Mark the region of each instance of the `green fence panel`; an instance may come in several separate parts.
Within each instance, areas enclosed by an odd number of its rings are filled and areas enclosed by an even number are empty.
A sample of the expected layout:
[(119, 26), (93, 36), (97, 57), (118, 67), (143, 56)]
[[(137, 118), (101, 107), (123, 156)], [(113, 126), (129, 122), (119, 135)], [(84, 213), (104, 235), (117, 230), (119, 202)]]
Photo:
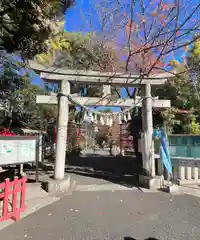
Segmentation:
[(200, 136), (198, 135), (169, 135), (168, 137), (171, 156), (181, 157), (185, 157), (200, 158)]
[[(185, 157), (196, 158), (200, 158), (200, 135), (193, 135), (175, 134), (173, 135), (168, 135), (168, 139), (169, 143), (170, 153), (172, 157)], [(160, 140), (155, 139), (154, 142), (155, 153), (159, 153), (160, 141)]]

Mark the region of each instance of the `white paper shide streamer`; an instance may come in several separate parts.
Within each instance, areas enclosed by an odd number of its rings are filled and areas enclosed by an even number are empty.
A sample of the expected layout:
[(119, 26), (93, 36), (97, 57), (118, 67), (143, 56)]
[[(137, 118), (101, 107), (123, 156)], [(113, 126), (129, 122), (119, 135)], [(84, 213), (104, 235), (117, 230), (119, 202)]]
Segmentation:
[(130, 122), (131, 119), (131, 114), (129, 110), (128, 115), (128, 117), (127, 117)]
[(100, 116), (100, 121), (103, 126), (105, 123), (103, 116)]
[(91, 122), (95, 121), (94, 120), (92, 112), (89, 112), (88, 115), (89, 121)]
[(88, 121), (88, 115), (86, 111), (85, 110), (83, 120), (86, 121)]
[[(116, 123), (121, 124), (124, 122), (127, 122), (131, 120), (131, 114), (130, 110), (122, 112), (108, 113), (97, 112), (93, 112), (89, 110), (86, 110), (84, 113), (84, 121), (88, 121), (97, 124), (99, 119), (100, 124), (110, 126), (108, 127), (112, 127), (114, 122), (118, 122)], [(97, 117), (99, 116), (100, 118)]]

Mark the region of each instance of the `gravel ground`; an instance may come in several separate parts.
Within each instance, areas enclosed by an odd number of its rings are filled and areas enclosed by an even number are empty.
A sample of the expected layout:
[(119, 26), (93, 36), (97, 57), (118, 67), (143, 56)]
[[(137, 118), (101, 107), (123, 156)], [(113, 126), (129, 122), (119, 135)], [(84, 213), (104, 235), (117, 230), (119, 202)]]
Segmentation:
[(189, 240), (200, 240), (200, 230), (199, 226), (200, 216), (200, 199), (189, 195), (182, 195), (170, 197), (170, 195), (163, 193), (147, 193), (127, 191), (106, 192), (102, 191), (100, 192), (76, 192), (69, 196), (66, 196), (60, 200), (44, 208), (1, 231), (0, 232), (0, 239), (19, 240), (25, 239), (36, 240), (106, 240), (111, 239), (116, 240), (120, 239), (124, 240), (129, 239), (144, 240), (153, 237), (159, 240)]

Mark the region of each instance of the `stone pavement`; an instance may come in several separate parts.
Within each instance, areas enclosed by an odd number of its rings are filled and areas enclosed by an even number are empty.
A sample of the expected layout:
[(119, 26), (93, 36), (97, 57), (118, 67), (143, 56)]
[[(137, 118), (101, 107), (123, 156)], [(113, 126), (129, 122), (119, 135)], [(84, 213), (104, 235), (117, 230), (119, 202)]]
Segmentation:
[(179, 186), (179, 193), (181, 194), (185, 194), (193, 196), (200, 198), (200, 186), (196, 185), (189, 185), (187, 186)]
[(0, 239), (19, 240), (25, 239), (34, 240), (84, 240), (88, 239), (101, 240), (120, 239), (124, 240), (129, 239), (143, 240), (148, 238), (153, 237), (159, 240), (199, 240), (200, 232), (199, 224), (200, 214), (200, 199), (192, 196), (186, 195), (170, 196), (165, 193), (146, 193), (130, 191), (118, 191), (82, 192), (78, 191), (42, 209), (1, 231), (0, 232)]
[[(12, 225), (13, 221), (7, 221), (0, 224), (0, 240), (6, 238), (10, 240), (28, 239), (39, 240), (57, 240), (106, 239), (122, 239), (127, 240), (136, 239), (144, 239), (150, 237), (156, 237), (160, 240), (162, 239), (179, 240), (190, 239), (199, 240), (200, 232), (198, 225), (200, 217), (200, 199), (195, 197), (200, 197), (200, 190), (199, 186), (180, 187), (179, 195), (171, 196), (168, 194), (157, 191), (151, 191), (137, 187), (139, 186), (131, 184), (135, 182), (135, 176), (126, 174), (122, 177), (115, 174), (110, 175), (105, 171), (102, 176), (103, 171), (97, 168), (78, 166), (68, 166), (66, 170), (70, 174), (73, 192), (69, 192), (67, 196), (52, 196), (40, 189), (40, 184), (28, 183), (26, 203), (28, 208), (22, 216), (22, 220)], [(41, 181), (47, 180), (52, 173), (51, 167), (46, 173), (42, 172), (40, 176)], [(34, 171), (32, 177), (34, 179)]]

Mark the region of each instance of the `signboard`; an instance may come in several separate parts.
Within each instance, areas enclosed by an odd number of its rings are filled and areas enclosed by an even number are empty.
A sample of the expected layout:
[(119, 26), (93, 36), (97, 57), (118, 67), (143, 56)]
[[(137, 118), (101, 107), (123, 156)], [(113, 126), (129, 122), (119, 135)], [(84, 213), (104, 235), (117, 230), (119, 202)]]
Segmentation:
[(38, 143), (37, 138), (36, 136), (0, 136), (0, 166), (3, 165), (13, 165), (25, 163), (36, 162), (37, 155), (38, 151), (38, 146), (37, 148)]

